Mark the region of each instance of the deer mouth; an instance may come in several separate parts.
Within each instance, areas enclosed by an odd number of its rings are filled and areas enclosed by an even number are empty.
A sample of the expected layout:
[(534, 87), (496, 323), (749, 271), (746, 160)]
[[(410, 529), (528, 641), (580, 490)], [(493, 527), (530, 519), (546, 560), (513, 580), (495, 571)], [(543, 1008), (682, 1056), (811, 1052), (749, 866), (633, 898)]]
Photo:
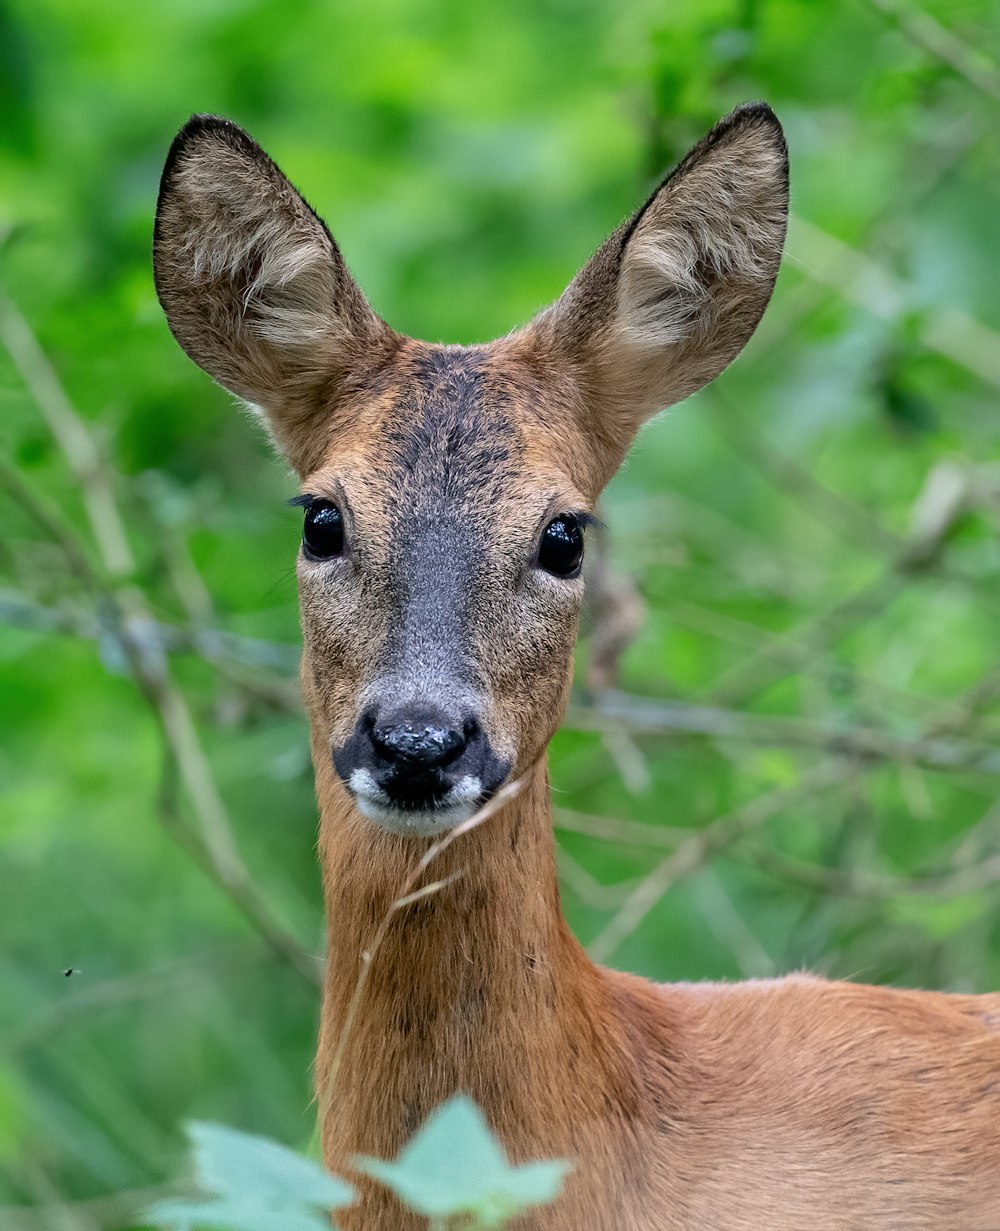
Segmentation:
[(404, 784), (396, 784), (394, 789), (379, 784), (371, 770), (364, 768), (354, 768), (346, 782), (360, 814), (395, 833), (417, 837), (428, 837), (446, 833), (472, 816), (494, 790), (485, 790), (480, 776), (467, 774), (452, 783), (410, 780)]

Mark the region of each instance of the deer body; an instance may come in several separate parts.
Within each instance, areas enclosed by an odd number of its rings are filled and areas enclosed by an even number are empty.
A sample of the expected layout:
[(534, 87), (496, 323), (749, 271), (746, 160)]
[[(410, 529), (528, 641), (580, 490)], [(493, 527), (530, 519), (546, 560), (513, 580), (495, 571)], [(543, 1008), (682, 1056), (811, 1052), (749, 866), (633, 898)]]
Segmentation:
[[(446, 851), (435, 877), (462, 874), (438, 893), (404, 908), (380, 950), (337, 1077), (323, 1139), (330, 1169), (344, 1175), (354, 1154), (394, 1157), (428, 1113), (459, 1089), (484, 1106), (512, 1158), (565, 1157), (577, 1163), (560, 1202), (516, 1224), (532, 1231), (862, 1231), (996, 1231), (1000, 1220), (1000, 996), (966, 997), (835, 983), (803, 975), (751, 983), (659, 986), (591, 964), (569, 932), (559, 908), (546, 776), (540, 767), (535, 781), (506, 808)], [(351, 821), (349, 802), (320, 771), (321, 835), (330, 942), (316, 1082), (321, 1097), (359, 972), (359, 957), (412, 863), (412, 850)], [(424, 1221), (404, 1212), (384, 1190), (364, 1187), (362, 1204), (339, 1215), (347, 1230), (417, 1231)], [(519, 858), (510, 858), (515, 830)]]
[[(330, 944), (316, 1075), (327, 1163), (346, 1174), (356, 1153), (392, 1158), (431, 1110), (459, 1089), (478, 1101), (513, 1160), (563, 1156), (576, 1163), (561, 1199), (520, 1222), (525, 1231), (744, 1231), (1000, 1229), (1000, 996), (964, 997), (835, 984), (802, 975), (760, 984), (658, 986), (592, 965), (569, 931), (559, 906), (545, 750), (566, 705), (582, 584), (583, 526), (643, 419), (712, 379), (741, 349), (764, 309), (778, 268), (788, 202), (782, 133), (769, 109), (755, 104), (725, 119), (597, 253), (556, 304), (519, 332), (482, 348), (433, 347), (394, 333), (367, 305), (324, 226), (261, 150), (231, 123), (199, 116), (178, 135), (163, 175), (155, 247), (156, 285), (177, 339), (208, 372), (258, 410), (302, 480), (305, 527), (298, 572), (305, 642), (301, 677), (311, 724)], [(421, 1225), (382, 1190), (361, 1181), (359, 1205), (341, 1215), (348, 1231), (408, 1231)], [(450, 833), (422, 881), (430, 891), (393, 905), (430, 844)], [(497, 808), (479, 824), (470, 819), (492, 798)]]

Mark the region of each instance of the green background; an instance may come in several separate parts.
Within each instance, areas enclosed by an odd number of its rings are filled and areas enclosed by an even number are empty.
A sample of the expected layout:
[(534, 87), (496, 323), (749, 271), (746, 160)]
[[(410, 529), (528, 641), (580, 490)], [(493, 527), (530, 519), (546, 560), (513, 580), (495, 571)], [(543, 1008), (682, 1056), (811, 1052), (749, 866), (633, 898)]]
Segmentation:
[[(377, 310), (399, 329), (433, 340), (477, 341), (505, 332), (547, 303), (670, 163), (735, 103), (763, 96), (781, 116), (791, 146), (793, 227), (774, 303), (746, 354), (714, 386), (647, 428), (605, 501), (616, 593), (645, 607), (610, 696), (587, 689), (587, 640), (581, 645), (578, 700), (552, 752), (566, 912), (581, 939), (611, 963), (662, 979), (755, 977), (807, 967), (836, 976), (963, 990), (1000, 988), (1000, 657), (1000, 551), (1000, 278), (1000, 7), (984, 0), (897, 5), (893, 0), (682, 0), (628, 4), (509, 0), (362, 3), (12, 0), (0, 5), (0, 662), (0, 1225), (7, 1231), (78, 1231), (122, 1225), (128, 1208), (179, 1170), (185, 1118), (219, 1119), (301, 1146), (311, 1138), (310, 1071), (322, 933), (311, 772), (294, 682), (298, 638), (293, 566), (301, 514), (283, 505), (295, 486), (256, 430), (173, 344), (153, 295), (148, 250), (159, 170), (172, 135), (192, 110), (225, 113), (249, 128), (328, 221)], [(599, 605), (588, 618), (594, 639), (609, 616)]]

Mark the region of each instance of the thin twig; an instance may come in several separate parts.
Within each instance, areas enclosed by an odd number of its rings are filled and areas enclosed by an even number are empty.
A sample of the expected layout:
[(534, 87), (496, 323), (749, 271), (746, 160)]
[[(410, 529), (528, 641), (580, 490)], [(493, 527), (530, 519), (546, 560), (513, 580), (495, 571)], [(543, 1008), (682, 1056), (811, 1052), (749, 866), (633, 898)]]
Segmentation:
[(604, 912), (618, 909), (622, 904), (636, 884), (636, 879), (611, 885), (604, 884), (597, 879), (562, 848), (557, 848), (557, 864), (560, 880), (584, 903), (590, 908)]
[[(107, 588), (102, 578), (98, 576), (81, 543), (60, 514), (21, 475), (17, 469), (0, 455), (0, 483), (12, 497), (13, 501), (27, 513), (63, 553), (70, 573), (88, 592), (102, 597), (107, 595)], [(95, 620), (93, 637), (99, 636)], [(28, 626), (32, 626), (31, 620), (27, 619)]]
[[(920, 149), (901, 178), (897, 191), (887, 197), (882, 205), (870, 219), (854, 246), (868, 252), (877, 252), (889, 246), (899, 235), (900, 219), (912, 216), (918, 207), (950, 174), (992, 127), (980, 117), (967, 113), (954, 118), (945, 132), (938, 135), (933, 144)], [(824, 304), (830, 288), (821, 281), (803, 280), (780, 296), (776, 296), (742, 362), (755, 366), (767, 361), (774, 351), (786, 342), (801, 322)]]
[(976, 88), (995, 100), (1000, 100), (1000, 68), (987, 57), (982, 50), (967, 43), (924, 10), (892, 0), (869, 0), (872, 6), (894, 19), (899, 28), (909, 39), (953, 70)]
[[(80, 1019), (118, 1005), (165, 996), (183, 995), (202, 978), (210, 974), (214, 980), (230, 972), (242, 970), (263, 960), (263, 951), (258, 943), (244, 941), (180, 958), (157, 967), (87, 984), (75, 978), (73, 992), (53, 1000), (2, 1037), (3, 1049), (8, 1056), (44, 1044), (64, 1030), (73, 1029)], [(0, 1226), (6, 1231), (6, 1224), (0, 1220)]]
[(713, 388), (706, 402), (715, 423), (737, 456), (754, 464), (759, 472), (778, 490), (795, 499), (797, 508), (805, 509), (823, 528), (838, 527), (851, 544), (881, 556), (887, 551), (898, 552), (902, 545), (898, 537), (885, 529), (869, 511), (819, 482), (811, 471), (768, 442), (760, 432), (752, 428), (724, 391), (726, 386), (718, 385)]
[(274, 950), (314, 985), (320, 980), (319, 965), (278, 920), (256, 886), (238, 852), (227, 811), (216, 784), (185, 698), (171, 679), (165, 658), (142, 634), (151, 622), (144, 595), (137, 588), (119, 583), (132, 569), (123, 522), (91, 432), (71, 403), (29, 325), (0, 290), (0, 341), (6, 346), (72, 470), (83, 487), (88, 518), (104, 571), (92, 565), (76, 534), (6, 464), (0, 471), (0, 479), (19, 494), (23, 504), (64, 552), (73, 572), (101, 601), (105, 635), (112, 637), (161, 730), (169, 766), (176, 766), (198, 821), (198, 832), (189, 829), (178, 812), (165, 806), (161, 795), (160, 819), (169, 833), (187, 849)]
[[(728, 644), (751, 650), (755, 658), (773, 659), (776, 665), (825, 679), (842, 676), (844, 668), (829, 648), (795, 642), (790, 634), (776, 634), (770, 630), (675, 595), (670, 595), (661, 617), (666, 627), (678, 625), (709, 636)], [(853, 666), (850, 671), (851, 685), (867, 695), (877, 694), (886, 701), (903, 703), (915, 709), (922, 718), (932, 708), (946, 708), (952, 703), (888, 683), (858, 671)], [(2, 619), (2, 598), (0, 598), (0, 619)]]
[(692, 826), (680, 827), (664, 826), (588, 814), (560, 807), (554, 807), (553, 814), (555, 828), (611, 842), (646, 848), (674, 848), (681, 839), (692, 835)]
[[(250, 668), (258, 674), (244, 685), (259, 689), (277, 704), (294, 712), (302, 709), (301, 696), (291, 680), (298, 667), (300, 652), (296, 645), (245, 636), (222, 629), (207, 627), (198, 628), (133, 616), (130, 621), (133, 636), (159, 654), (192, 654), (219, 668)], [(49, 633), (66, 634), (90, 640), (100, 640), (104, 632), (101, 622), (84, 611), (44, 605), (19, 592), (8, 590), (0, 592), (0, 622)], [(6, 486), (20, 503), (39, 500), (13, 467), (0, 458), (0, 484)], [(66, 527), (60, 520), (56, 531), (53, 511), (39, 503), (31, 514), (41, 523), (44, 517), (51, 537), (64, 534)], [(92, 576), (92, 567), (81, 556), (82, 566), (73, 569), (88, 586)], [(281, 672), (279, 676), (263, 676), (264, 671)], [(67, 540), (60, 538), (60, 546), (67, 550)], [(78, 551), (80, 543), (73, 541), (72, 550)]]
[(827, 867), (792, 858), (770, 847), (760, 846), (740, 854), (733, 850), (724, 852), (724, 856), (742, 863), (749, 863), (767, 873), (811, 891), (828, 895), (880, 900), (898, 897), (922, 895), (949, 898), (986, 890), (1000, 884), (1000, 854), (996, 854), (973, 865), (961, 868), (946, 868), (903, 876), (895, 876), (851, 869)]
[(930, 734), (907, 738), (862, 725), (838, 725), (794, 717), (780, 717), (751, 713), (729, 708), (660, 701), (609, 690), (591, 701), (574, 703), (568, 712), (567, 725), (575, 729), (602, 731), (607, 725), (620, 725), (637, 734), (658, 734), (673, 733), (788, 747), (803, 747), (862, 760), (885, 760), (924, 765), (939, 770), (971, 770), (992, 775), (1000, 774), (1000, 748), (963, 739)]
[(104, 1196), (69, 1202), (57, 1200), (58, 1195), (53, 1188), (48, 1203), (35, 1208), (26, 1208), (22, 1206), (0, 1206), (0, 1226), (5, 1231), (60, 1231), (64, 1227), (79, 1231), (97, 1231), (101, 1229), (145, 1225), (144, 1214), (155, 1202), (181, 1195), (177, 1185), (172, 1184), (123, 1191)]
[(120, 514), (98, 449), (89, 430), (72, 405), (52, 365), (26, 320), (4, 291), (0, 288), (0, 340), (6, 348), (61, 450), (74, 477), (80, 484), (88, 517), (105, 567), (110, 576), (118, 578), (132, 575), (134, 564), (123, 519)]
[[(841, 297), (880, 318), (893, 322), (924, 300), (919, 289), (838, 238), (795, 215), (790, 217), (788, 249), (791, 258), (806, 275), (834, 289)], [(928, 310), (917, 323), (917, 340), (923, 347), (940, 355), (977, 376), (995, 388), (1000, 388), (1000, 333), (957, 308), (949, 305)]]
[(694, 887), (694, 899), (708, 928), (734, 957), (744, 978), (770, 977), (776, 973), (776, 964), (759, 939), (739, 913), (721, 880), (712, 868), (706, 868)]
[(518, 794), (526, 783), (524, 777), (513, 780), (504, 786), (470, 817), (431, 844), (404, 879), (391, 903), (376, 928), (369, 944), (359, 955), (360, 969), (344, 1018), (319, 1103), (319, 1122), (323, 1123), (333, 1099), (336, 1083), (374, 961), (397, 913), (409, 903), (432, 892), (437, 892), (457, 878), (457, 874), (436, 882), (415, 894), (417, 883), (433, 862), (458, 839), (484, 823)]
[[(267, 944), (274, 954), (286, 963), (314, 987), (322, 985), (322, 959), (308, 952), (276, 914), (235, 851), (232, 858), (212, 849), (201, 832), (193, 830), (183, 819), (177, 799), (169, 784), (178, 766), (168, 739), (165, 744), (164, 785), (159, 793), (157, 815), (164, 830), (203, 870)], [(153, 703), (154, 714), (159, 717), (159, 711)]]
[(660, 899), (678, 880), (696, 870), (711, 856), (734, 842), (750, 829), (762, 824), (784, 809), (838, 782), (856, 770), (850, 762), (823, 763), (807, 773), (793, 786), (768, 791), (713, 822), (681, 844), (646, 876), (632, 892), (622, 906), (587, 948), (594, 961), (606, 961), (639, 926)]
[(905, 580), (891, 564), (859, 590), (817, 614), (812, 614), (790, 630), (774, 635), (753, 654), (719, 675), (705, 694), (707, 700), (723, 705), (743, 704), (778, 680), (797, 670), (801, 670), (818, 655), (829, 651), (829, 647), (891, 603), (905, 588)]
[[(812, 656), (820, 653), (890, 604), (914, 576), (931, 570), (939, 561), (951, 532), (965, 513), (973, 490), (967, 472), (954, 472), (940, 464), (930, 470), (914, 505), (913, 527), (882, 571), (861, 589), (800, 626), (767, 642), (757, 653), (717, 679), (708, 693), (708, 699), (725, 706), (745, 701), (789, 672), (789, 663), (803, 667)], [(946, 488), (945, 499), (937, 494)]]

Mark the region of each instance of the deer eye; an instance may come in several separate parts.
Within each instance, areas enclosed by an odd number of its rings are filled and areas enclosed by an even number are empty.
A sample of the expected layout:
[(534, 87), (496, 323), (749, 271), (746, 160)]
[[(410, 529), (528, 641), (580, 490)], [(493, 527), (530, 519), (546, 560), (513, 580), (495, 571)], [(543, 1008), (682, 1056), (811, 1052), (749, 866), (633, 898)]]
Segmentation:
[(563, 514), (551, 521), (543, 533), (537, 555), (537, 566), (555, 576), (565, 578), (575, 577), (579, 572), (582, 562), (584, 550), (583, 532), (579, 520), (571, 514)]
[(343, 517), (338, 507), (330, 501), (322, 499), (313, 501), (307, 508), (305, 515), (302, 540), (304, 553), (308, 559), (318, 560), (331, 558), (342, 554), (344, 547), (344, 536)]

